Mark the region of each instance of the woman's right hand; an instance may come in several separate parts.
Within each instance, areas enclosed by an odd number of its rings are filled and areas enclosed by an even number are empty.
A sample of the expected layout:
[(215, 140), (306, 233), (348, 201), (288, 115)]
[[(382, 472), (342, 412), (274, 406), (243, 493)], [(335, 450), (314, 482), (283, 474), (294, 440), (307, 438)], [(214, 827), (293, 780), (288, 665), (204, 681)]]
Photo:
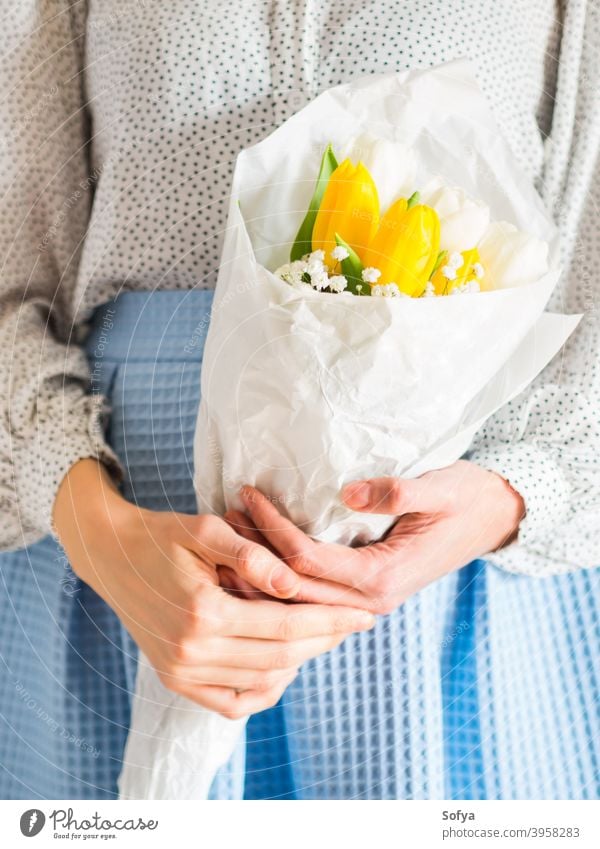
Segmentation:
[(219, 586), (218, 566), (226, 566), (250, 584), (269, 595), (284, 599), (293, 597), (298, 587), (298, 577), (278, 558), (262, 546), (241, 537), (219, 517), (144, 510), (124, 500), (103, 465), (89, 458), (75, 463), (62, 482), (54, 506), (54, 528), (76, 574), (99, 594), (118, 616), (156, 670), (165, 687), (232, 719), (258, 712), (276, 703), (304, 661), (335, 647), (351, 632), (369, 629), (374, 623), (373, 617), (364, 611), (340, 606), (297, 604), (236, 598)]

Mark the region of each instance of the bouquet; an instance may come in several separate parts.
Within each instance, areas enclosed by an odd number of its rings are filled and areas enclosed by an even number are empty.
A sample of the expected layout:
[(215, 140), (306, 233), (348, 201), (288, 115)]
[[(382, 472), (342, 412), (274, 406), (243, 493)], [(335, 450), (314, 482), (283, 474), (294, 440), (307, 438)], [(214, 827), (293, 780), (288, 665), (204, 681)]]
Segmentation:
[[(271, 497), (288, 517), (318, 539), (356, 545), (379, 538), (390, 527), (390, 517), (352, 514), (339, 499), (343, 485), (352, 480), (384, 475), (410, 477), (457, 461), (485, 419), (524, 388), (559, 349), (580, 318), (543, 313), (559, 275), (555, 231), (533, 188), (515, 161), (466, 62), (457, 61), (424, 71), (372, 76), (326, 91), (263, 141), (239, 155), (235, 169), (226, 236), (202, 370), (202, 396), (195, 442), (195, 482), (200, 513), (242, 507), (237, 497), (242, 484), (252, 484)], [(216, 764), (232, 749), (240, 727), (200, 709), (183, 727), (170, 695), (162, 694), (159, 743), (147, 738), (143, 758), (145, 787), (158, 771), (164, 787), (188, 799), (203, 793)], [(134, 710), (134, 730), (148, 733), (147, 716)], [(152, 702), (161, 704), (160, 684), (153, 680)], [(141, 687), (152, 670), (140, 669)]]
[[(548, 243), (520, 230), (508, 222), (496, 222), (490, 226), (490, 207), (467, 197), (461, 188), (446, 186), (440, 178), (432, 179), (421, 194), (417, 189), (408, 197), (398, 197), (382, 212), (376, 183), (364, 162), (353, 163), (349, 157), (339, 164), (330, 144), (324, 151), (313, 196), (290, 253), (290, 261), (274, 271), (278, 277), (301, 290), (307, 285), (320, 292), (383, 297), (431, 297), (471, 293), (520, 285), (539, 279), (548, 269)], [(376, 167), (388, 158), (393, 171), (394, 155), (400, 160), (407, 154), (380, 140), (363, 136), (350, 145), (368, 154)]]

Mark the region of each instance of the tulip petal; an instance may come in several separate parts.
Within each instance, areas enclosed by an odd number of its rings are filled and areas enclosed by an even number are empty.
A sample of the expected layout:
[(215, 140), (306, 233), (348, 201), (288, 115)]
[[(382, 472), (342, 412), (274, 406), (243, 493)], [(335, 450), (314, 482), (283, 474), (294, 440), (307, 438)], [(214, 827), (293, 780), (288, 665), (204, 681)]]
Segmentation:
[(331, 252), (336, 246), (335, 234), (338, 233), (361, 257), (377, 230), (379, 223), (379, 204), (376, 186), (369, 172), (360, 161), (356, 166), (347, 158), (342, 161), (331, 177), (325, 191), (314, 224), (312, 240), (312, 249), (325, 251), (325, 261), (331, 269), (334, 264), (330, 256)]

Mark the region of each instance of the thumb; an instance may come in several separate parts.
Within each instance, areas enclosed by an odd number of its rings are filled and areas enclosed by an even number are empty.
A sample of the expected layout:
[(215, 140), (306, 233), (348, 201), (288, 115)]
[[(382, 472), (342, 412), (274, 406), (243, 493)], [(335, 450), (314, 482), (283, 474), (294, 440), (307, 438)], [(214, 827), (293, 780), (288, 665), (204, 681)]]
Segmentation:
[(400, 515), (410, 513), (433, 513), (442, 512), (446, 507), (448, 502), (446, 489), (440, 486), (434, 474), (411, 480), (391, 477), (384, 477), (352, 482), (344, 487), (342, 491), (343, 502), (351, 509), (360, 512), (390, 515)]

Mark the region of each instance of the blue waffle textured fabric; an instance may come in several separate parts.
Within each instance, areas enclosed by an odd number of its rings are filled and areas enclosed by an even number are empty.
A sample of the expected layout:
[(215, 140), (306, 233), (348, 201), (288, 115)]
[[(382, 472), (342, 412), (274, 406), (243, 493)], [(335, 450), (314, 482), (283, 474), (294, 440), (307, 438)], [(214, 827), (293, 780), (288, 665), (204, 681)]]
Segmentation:
[[(307, 663), (278, 706), (250, 719), (245, 762), (242, 746), (215, 780), (211, 796), (220, 798), (336, 798), (598, 798), (600, 794), (600, 574), (598, 570), (542, 580), (505, 574), (481, 560), (412, 597), (400, 610), (379, 620), (373, 632), (352, 636), (335, 651)], [(110, 609), (74, 575), (60, 548), (49, 538), (28, 549), (0, 555), (0, 719), (0, 798), (114, 798), (129, 719), (136, 667), (136, 648)], [(113, 408), (109, 437), (128, 470), (123, 494), (149, 508), (194, 512), (192, 442), (199, 395), (199, 373), (211, 302), (211, 292), (127, 293), (97, 312), (87, 347), (97, 390), (109, 395)]]

